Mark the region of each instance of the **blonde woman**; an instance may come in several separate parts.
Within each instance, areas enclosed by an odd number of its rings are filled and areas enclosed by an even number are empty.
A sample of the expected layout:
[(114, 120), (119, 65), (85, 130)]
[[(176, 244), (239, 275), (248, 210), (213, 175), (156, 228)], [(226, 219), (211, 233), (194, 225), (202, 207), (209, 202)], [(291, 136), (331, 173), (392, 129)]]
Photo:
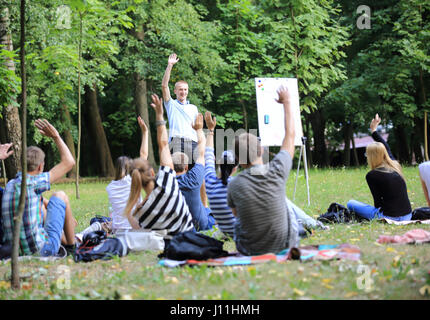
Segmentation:
[(348, 209), (355, 212), (358, 215), (369, 220), (377, 218), (386, 218), (398, 221), (410, 220), (412, 215), (411, 205), (408, 196), (406, 183), (400, 165), (397, 161), (391, 160), (384, 145), (379, 142), (373, 142), (367, 146), (366, 153), (368, 164), (371, 169), (366, 175), (366, 179), (374, 200), (374, 206), (354, 200), (350, 200), (347, 204)]
[[(168, 138), (163, 113), (162, 100), (155, 93), (152, 97), (152, 105), (156, 113), (157, 138), (159, 153), (160, 167), (156, 176), (148, 160), (140, 158), (134, 159), (132, 164), (131, 179), (131, 188), (130, 193), (124, 213), (133, 229), (167, 230), (167, 235), (172, 236), (178, 233), (193, 230), (194, 228), (191, 214), (187, 205), (185, 199), (179, 189), (168, 144)], [(144, 189), (146, 196), (144, 200), (139, 203), (139, 199), (142, 189)]]

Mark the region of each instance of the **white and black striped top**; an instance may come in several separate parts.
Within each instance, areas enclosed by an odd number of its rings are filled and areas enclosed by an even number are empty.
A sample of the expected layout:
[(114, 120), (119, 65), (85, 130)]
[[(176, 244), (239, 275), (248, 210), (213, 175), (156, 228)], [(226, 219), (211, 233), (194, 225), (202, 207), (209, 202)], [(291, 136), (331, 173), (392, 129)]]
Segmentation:
[(159, 171), (156, 177), (154, 189), (153, 190), (143, 205), (139, 205), (137, 210), (132, 214), (138, 221), (141, 228), (153, 230), (167, 230), (168, 235), (174, 235), (178, 233), (192, 230), (194, 227), (191, 214), (178, 185), (175, 171), (168, 167), (164, 166), (160, 166)]

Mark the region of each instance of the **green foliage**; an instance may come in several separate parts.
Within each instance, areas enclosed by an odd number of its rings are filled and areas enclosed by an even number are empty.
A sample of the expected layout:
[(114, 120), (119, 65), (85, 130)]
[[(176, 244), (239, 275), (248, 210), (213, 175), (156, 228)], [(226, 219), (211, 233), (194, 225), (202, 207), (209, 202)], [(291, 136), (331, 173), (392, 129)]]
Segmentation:
[(5, 64), (11, 62), (16, 63), (17, 53), (6, 50), (0, 48), (0, 112), (3, 106), (4, 107), (11, 105), (18, 107), (17, 98), (18, 95), (21, 91), (21, 81), (20, 77), (16, 75), (15, 71), (9, 69)]

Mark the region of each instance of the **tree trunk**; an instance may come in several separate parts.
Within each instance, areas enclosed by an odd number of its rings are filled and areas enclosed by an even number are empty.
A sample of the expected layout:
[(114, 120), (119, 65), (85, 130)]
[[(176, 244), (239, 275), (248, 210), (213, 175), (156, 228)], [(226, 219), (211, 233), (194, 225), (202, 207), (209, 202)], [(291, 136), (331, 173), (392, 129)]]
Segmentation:
[(137, 115), (140, 115), (145, 122), (148, 127), (148, 160), (155, 169), (156, 166), (153, 147), (152, 142), (149, 115), (147, 95), (147, 82), (142, 76), (137, 73), (134, 74), (135, 84), (135, 99), (136, 111)]
[(344, 132), (344, 143), (343, 162), (344, 166), (348, 167), (349, 165), (350, 167), (350, 155), (351, 151), (350, 144), (352, 132), (352, 126), (350, 122), (348, 121), (344, 126), (343, 128)]
[[(71, 118), (70, 113), (66, 104), (63, 104), (63, 120), (66, 125), (65, 129), (63, 132), (64, 140), (65, 142), (72, 154), (74, 159), (76, 160), (76, 154), (73, 136), (72, 136), (71, 132), (72, 126), (72, 122)], [(76, 178), (77, 169), (76, 171), (77, 166), (75, 165), (70, 172), (67, 173), (67, 177), (70, 178)]]
[(85, 87), (85, 104), (87, 123), (89, 127), (89, 132), (92, 140), (93, 146), (99, 165), (99, 174), (104, 177), (114, 177), (114, 167), (109, 147), (103, 126), (99, 111), (97, 99), (97, 90), (94, 84), (92, 89), (88, 86)]
[(398, 148), (398, 159), (400, 163), (406, 163), (410, 164), (411, 162), (410, 152), (409, 149), (409, 145), (406, 133), (405, 128), (401, 126), (395, 126), (394, 129), (397, 144)]
[(313, 162), (318, 164), (319, 166), (324, 167), (328, 166), (327, 149), (325, 139), (325, 120), (321, 110), (316, 109), (310, 114), (310, 118), (312, 126), (314, 139), (314, 147)]
[[(1, 143), (13, 143), (13, 154), (5, 161), (6, 173), (8, 178), (14, 178), (19, 170), (21, 171), (21, 152), (22, 147), (21, 142), (21, 125), (18, 108), (17, 108), (12, 105), (8, 105), (2, 109), (2, 118), (0, 123), (1, 129)], [(9, 51), (13, 51), (13, 46), (9, 28), (9, 13), (8, 8), (4, 8), (0, 20), (0, 46)], [(8, 59), (5, 64), (8, 69), (15, 72), (15, 66), (12, 60)]]
[(356, 167), (357, 166), (359, 166), (359, 163), (357, 151), (354, 138), (353, 131), (352, 129), (351, 143), (352, 141), (353, 153)]
[(26, 200), (27, 179), (27, 159), (26, 154), (27, 150), (26, 129), (27, 115), (26, 117), (27, 107), (27, 98), (26, 91), (27, 87), (26, 80), (25, 55), (25, 0), (21, 0), (20, 15), (20, 23), (21, 27), (20, 34), (20, 58), (22, 97), (21, 96), (22, 126), (23, 130), (22, 135), (22, 173), (21, 188), (18, 208), (18, 212), (14, 214), (13, 234), (13, 238), (11, 258), (11, 285), (13, 289), (20, 289), (19, 264), (18, 260), (20, 244), (20, 232)]

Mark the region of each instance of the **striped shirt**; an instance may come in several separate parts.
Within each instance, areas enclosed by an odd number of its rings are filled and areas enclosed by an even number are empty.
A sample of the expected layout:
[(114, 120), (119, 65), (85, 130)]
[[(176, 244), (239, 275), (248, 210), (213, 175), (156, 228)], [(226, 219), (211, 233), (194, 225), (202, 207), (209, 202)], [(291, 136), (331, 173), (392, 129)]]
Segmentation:
[(253, 255), (264, 254), (269, 252), (276, 253), (284, 249), (296, 246), (298, 244), (297, 234), (292, 227), (290, 209), (285, 200), (286, 187), (286, 183), (292, 164), (292, 160), (290, 155), (287, 151), (281, 150), (268, 165), (255, 165), (245, 169), (235, 177), (228, 186), (228, 203), (230, 207), (236, 208), (237, 216), (237, 222), (235, 225), (235, 241), (238, 251), (246, 255)]
[(214, 149), (210, 147), (206, 147), (205, 154), (205, 181), (206, 191), (211, 211), (221, 231), (226, 234), (232, 237), (234, 236), (234, 226), (236, 219), (227, 203), (227, 191), (228, 183), (231, 181), (232, 177), (228, 177), (227, 185), (223, 184), (221, 179), (217, 177), (215, 167), (215, 160)]
[(191, 214), (183, 196), (179, 188), (175, 171), (166, 166), (161, 166), (155, 180), (155, 185), (153, 190), (145, 202), (139, 205), (133, 215), (138, 221), (141, 228), (153, 230), (167, 230), (168, 235), (174, 235), (183, 232), (193, 230), (194, 227)]
[[(42, 193), (50, 189), (50, 181), (49, 172), (44, 172), (35, 176), (31, 175), (27, 175), (27, 185), (25, 206), (22, 223), (20, 231), (20, 255), (29, 255), (38, 252), (43, 246), (47, 238), (47, 234), (43, 227), (43, 213), (42, 209), (43, 203)], [(18, 211), (19, 201), (21, 190), (22, 175), (20, 171), (15, 179), (9, 181), (4, 192), (2, 203), (2, 214), (4, 237), (5, 243), (12, 243), (13, 237), (13, 217)]]

